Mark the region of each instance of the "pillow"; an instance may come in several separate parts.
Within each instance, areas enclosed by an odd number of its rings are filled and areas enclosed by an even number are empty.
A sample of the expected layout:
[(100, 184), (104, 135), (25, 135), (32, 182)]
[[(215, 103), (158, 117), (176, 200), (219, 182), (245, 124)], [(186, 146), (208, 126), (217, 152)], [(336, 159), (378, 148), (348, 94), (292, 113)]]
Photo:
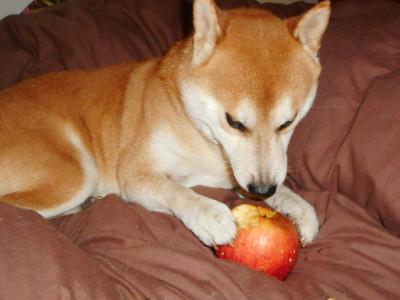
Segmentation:
[(0, 64), (2, 71), (0, 75), (0, 89), (27, 78), (52, 71), (68, 69), (82, 69), (97, 68), (118, 63), (135, 60), (141, 60), (161, 55), (177, 40), (183, 37), (185, 29), (191, 26), (183, 26), (183, 22), (191, 21), (188, 17), (183, 19), (183, 15), (188, 15), (187, 10), (191, 11), (191, 3), (186, 1), (174, 0), (165, 1), (161, 0), (143, 1), (139, 0), (126, 1), (122, 0), (109, 1), (103, 0), (85, 0), (68, 2), (28, 15), (20, 15), (10, 16), (4, 19), (0, 23)]

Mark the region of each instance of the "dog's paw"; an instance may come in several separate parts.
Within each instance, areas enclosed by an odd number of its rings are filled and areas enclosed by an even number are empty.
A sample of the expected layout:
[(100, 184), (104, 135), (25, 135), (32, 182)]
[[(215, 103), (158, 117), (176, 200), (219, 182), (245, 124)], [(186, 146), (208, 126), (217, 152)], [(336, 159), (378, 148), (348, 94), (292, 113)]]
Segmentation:
[(318, 233), (319, 229), (319, 222), (315, 210), (310, 204), (301, 208), (302, 212), (296, 216), (292, 216), (294, 221), (296, 225), (300, 236), (300, 240), (303, 246), (304, 246), (312, 242), (316, 237)]
[(231, 243), (236, 235), (236, 224), (235, 219), (230, 209), (222, 203), (211, 199), (200, 197), (190, 214), (185, 218), (181, 219), (187, 227), (206, 245), (213, 246)]
[(300, 236), (300, 240), (303, 246), (308, 244), (313, 241), (316, 237), (318, 233), (319, 229), (319, 221), (317, 215), (313, 206), (312, 206), (302, 198), (298, 195), (293, 192), (289, 189), (283, 186), (273, 197), (266, 199), (266, 203), (274, 208), (280, 212), (288, 216), (295, 224), (297, 228), (298, 232)]

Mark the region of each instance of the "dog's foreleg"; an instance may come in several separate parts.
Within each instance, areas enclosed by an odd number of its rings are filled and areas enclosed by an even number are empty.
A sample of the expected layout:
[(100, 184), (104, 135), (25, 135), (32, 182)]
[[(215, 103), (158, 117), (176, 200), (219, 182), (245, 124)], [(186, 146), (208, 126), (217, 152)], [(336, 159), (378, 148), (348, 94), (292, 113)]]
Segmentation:
[(319, 222), (315, 210), (311, 205), (298, 195), (285, 186), (282, 185), (278, 190), (275, 195), (265, 200), (268, 205), (280, 212), (287, 215), (293, 220), (297, 227), (299, 232), (302, 244), (305, 245), (311, 242), (316, 236), (318, 232), (319, 228)]
[(197, 194), (188, 188), (182, 186), (166, 176), (154, 174), (145, 174), (141, 172), (134, 173), (142, 175), (134, 177), (133, 181), (125, 182), (121, 187), (122, 196), (127, 200), (138, 203), (150, 210), (164, 212), (172, 214), (178, 218), (205, 244), (210, 246), (229, 243), (235, 238), (236, 232), (235, 220), (231, 212), (227, 206), (215, 200)]

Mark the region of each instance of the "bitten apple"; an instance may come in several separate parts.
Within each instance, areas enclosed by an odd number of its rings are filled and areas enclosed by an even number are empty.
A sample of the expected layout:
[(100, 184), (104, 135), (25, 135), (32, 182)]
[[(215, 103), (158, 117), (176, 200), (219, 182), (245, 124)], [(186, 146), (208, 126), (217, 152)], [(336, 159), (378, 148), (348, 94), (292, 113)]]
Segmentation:
[(232, 245), (225, 245), (219, 246), (216, 252), (217, 257), (230, 260), (269, 274), (281, 280), (285, 279), (293, 268), (297, 260), (300, 246), (299, 239), (296, 229), (292, 222), (281, 214), (269, 208), (244, 204), (235, 207), (232, 211), (237, 221), (238, 231), (237, 236)]

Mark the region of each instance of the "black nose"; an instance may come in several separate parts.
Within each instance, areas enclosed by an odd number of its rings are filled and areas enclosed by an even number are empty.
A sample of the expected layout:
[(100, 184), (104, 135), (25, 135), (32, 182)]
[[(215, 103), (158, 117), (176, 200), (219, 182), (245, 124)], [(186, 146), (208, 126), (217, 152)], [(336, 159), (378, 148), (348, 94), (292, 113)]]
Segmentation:
[(257, 185), (253, 183), (249, 183), (247, 187), (249, 192), (256, 195), (263, 197), (269, 197), (275, 194), (277, 186), (275, 185), (268, 186), (266, 185)]

